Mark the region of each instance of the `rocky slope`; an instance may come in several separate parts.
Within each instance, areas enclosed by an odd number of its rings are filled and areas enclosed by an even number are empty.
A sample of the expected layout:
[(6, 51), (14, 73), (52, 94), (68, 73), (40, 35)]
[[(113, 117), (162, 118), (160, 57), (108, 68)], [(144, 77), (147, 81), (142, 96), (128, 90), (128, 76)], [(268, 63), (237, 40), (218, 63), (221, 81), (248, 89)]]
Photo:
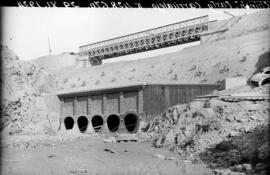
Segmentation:
[(35, 64), (19, 60), (19, 57), (14, 53), (6, 46), (1, 46), (2, 66), (2, 86), (3, 90), (2, 96), (1, 131), (4, 127), (4, 131), (10, 134), (20, 133), (26, 129), (26, 127), (32, 124), (36, 126), (36, 130), (32, 131), (36, 132), (43, 129), (38, 124), (45, 120), (43, 115), (36, 110), (36, 106), (41, 103), (38, 100), (40, 96), (44, 93), (55, 91), (54, 75)]
[(155, 147), (165, 147), (193, 161), (201, 160), (211, 167), (219, 170), (229, 168), (229, 171), (235, 171), (250, 174), (265, 174), (269, 164), (269, 135), (268, 131), (269, 125), (269, 113), (270, 115), (269, 101), (255, 101), (227, 102), (215, 98), (204, 101), (195, 101), (188, 104), (173, 106), (162, 116), (155, 119), (149, 132), (152, 136), (152, 142)]

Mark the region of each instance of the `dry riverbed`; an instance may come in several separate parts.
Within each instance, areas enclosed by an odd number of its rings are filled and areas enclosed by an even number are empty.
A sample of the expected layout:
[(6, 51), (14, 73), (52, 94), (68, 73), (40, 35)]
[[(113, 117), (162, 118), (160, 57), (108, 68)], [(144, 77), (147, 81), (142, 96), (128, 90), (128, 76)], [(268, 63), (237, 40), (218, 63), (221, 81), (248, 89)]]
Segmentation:
[(26, 149), (10, 149), (10, 147), (6, 147), (2, 148), (2, 175), (12, 174), (14, 175), (25, 174), (29, 175), (46, 174), (96, 174), (147, 174), (152, 175), (177, 174), (187, 175), (200, 174), (211, 174), (211, 170), (202, 164), (195, 164), (177, 157), (175, 154), (163, 148), (153, 148), (149, 142), (134, 142), (108, 143), (103, 141), (103, 139), (95, 136), (90, 136), (83, 138), (78, 138), (70, 141), (62, 142), (55, 142), (52, 144), (44, 144), (36, 148), (31, 147)]

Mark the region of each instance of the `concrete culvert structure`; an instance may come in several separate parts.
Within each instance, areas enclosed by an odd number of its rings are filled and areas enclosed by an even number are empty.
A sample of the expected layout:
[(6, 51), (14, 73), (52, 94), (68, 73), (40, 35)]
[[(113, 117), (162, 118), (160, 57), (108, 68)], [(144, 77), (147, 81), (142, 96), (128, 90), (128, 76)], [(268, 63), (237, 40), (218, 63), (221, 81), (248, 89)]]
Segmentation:
[(72, 129), (74, 125), (74, 121), (72, 117), (66, 117), (64, 120), (65, 128), (68, 130)]
[(107, 119), (107, 123), (108, 129), (112, 132), (114, 132), (118, 130), (119, 129), (120, 121), (119, 117), (115, 114), (110, 115)]
[(139, 121), (139, 119), (137, 115), (132, 113), (128, 114), (127, 114), (124, 119), (125, 126), (128, 131), (128, 132), (132, 133), (137, 132)]
[(91, 121), (93, 128), (95, 132), (99, 132), (101, 129), (104, 123), (103, 119), (100, 115), (97, 115), (93, 116)]
[(87, 117), (84, 116), (80, 116), (77, 120), (78, 125), (80, 132), (84, 133), (87, 129), (89, 121), (88, 123), (88, 121)]

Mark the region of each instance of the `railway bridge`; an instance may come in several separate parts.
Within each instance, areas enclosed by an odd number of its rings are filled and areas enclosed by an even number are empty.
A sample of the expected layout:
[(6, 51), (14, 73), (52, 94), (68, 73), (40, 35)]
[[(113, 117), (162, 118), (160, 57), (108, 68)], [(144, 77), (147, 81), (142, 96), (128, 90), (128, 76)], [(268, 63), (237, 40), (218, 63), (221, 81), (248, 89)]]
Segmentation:
[(82, 57), (86, 57), (85, 61), (89, 61), (93, 65), (97, 65), (101, 64), (103, 59), (107, 59), (115, 57), (137, 53), (177, 45), (188, 43), (200, 40), (200, 37), (202, 33), (208, 30), (208, 15), (199, 17), (159, 27), (135, 33), (107, 40), (85, 45), (79, 47), (79, 55)]

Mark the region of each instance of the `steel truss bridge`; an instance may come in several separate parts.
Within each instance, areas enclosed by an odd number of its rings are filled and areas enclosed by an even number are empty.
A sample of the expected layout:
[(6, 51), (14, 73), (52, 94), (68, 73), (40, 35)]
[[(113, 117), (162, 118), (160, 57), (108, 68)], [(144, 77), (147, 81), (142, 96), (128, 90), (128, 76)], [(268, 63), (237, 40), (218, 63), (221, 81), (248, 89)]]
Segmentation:
[(79, 48), (79, 56), (88, 56), (89, 61), (93, 65), (97, 65), (102, 63), (102, 59), (106, 59), (125, 55), (157, 49), (177, 45), (188, 43), (200, 40), (200, 34), (203, 32), (208, 30), (208, 15), (196, 18), (167, 25), (148, 30), (143, 31), (119, 37), (95, 43), (81, 46)]

